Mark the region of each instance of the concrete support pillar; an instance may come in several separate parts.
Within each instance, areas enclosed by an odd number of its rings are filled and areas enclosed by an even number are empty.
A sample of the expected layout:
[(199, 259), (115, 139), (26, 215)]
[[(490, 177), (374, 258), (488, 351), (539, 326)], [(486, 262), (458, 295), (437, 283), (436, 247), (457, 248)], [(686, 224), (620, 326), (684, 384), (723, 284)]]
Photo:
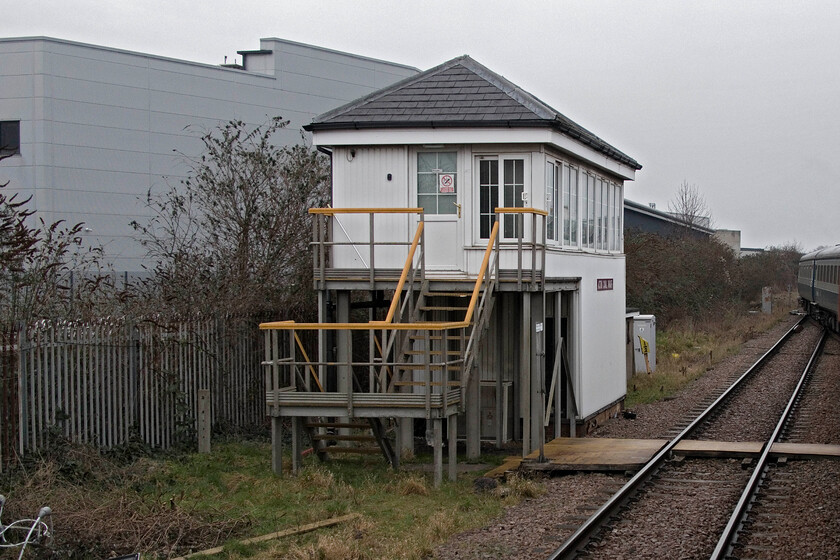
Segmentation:
[(505, 433), (508, 428), (505, 424), (508, 403), (505, 398), (504, 381), (507, 371), (507, 365), (512, 356), (505, 357), (505, 352), (508, 334), (505, 327), (512, 324), (508, 315), (508, 308), (507, 297), (501, 293), (497, 296), (498, 316), (502, 319), (497, 322), (492, 331), (493, 343), (492, 348), (488, 348), (496, 373), (495, 407), (496, 429), (495, 436), (497, 450), (503, 446)]
[(480, 375), (477, 366), (473, 368), (465, 394), (466, 446), (466, 454), (468, 459), (477, 459), (480, 455), (481, 402), (480, 397)]
[(448, 477), (450, 481), (455, 482), (457, 479), (457, 431), (458, 415), (454, 414), (448, 417), (448, 432), (447, 436), (448, 454)]
[(271, 419), (272, 456), (272, 469), (275, 475), (282, 475), (282, 418), (279, 416), (272, 416)]
[[(329, 361), (328, 356), (327, 330), (319, 330), (317, 333), (318, 340), (317, 359), (322, 364)], [(327, 292), (323, 290), (318, 290), (318, 323), (324, 323), (328, 322), (327, 296)], [(327, 368), (323, 365), (318, 365), (318, 376), (322, 387), (326, 387), (327, 379)]]
[(443, 457), (442, 448), (443, 444), (442, 429), (442, 424), (443, 420), (440, 418), (436, 418), (430, 421), (433, 423), (433, 454), (434, 476), (434, 487), (439, 488), (442, 482), (443, 464)]
[(533, 449), (531, 445), (531, 354), (531, 293), (523, 292), (521, 302), (521, 333), (519, 355), (519, 381), (520, 413), (522, 428), (522, 457), (527, 456)]
[[(341, 330), (336, 332), (336, 355), (338, 365), (337, 370), (337, 390), (341, 393), (347, 393), (351, 391), (352, 387), (352, 370), (350, 366), (346, 365), (352, 359), (351, 336), (351, 331)], [(350, 302), (349, 291), (338, 291), (336, 294), (336, 322), (343, 323), (349, 323)], [(339, 428), (339, 435), (349, 435), (350, 431), (346, 428)], [(349, 417), (346, 416), (341, 418), (341, 422), (349, 422)], [(342, 443), (347, 446), (347, 441)]]
[(302, 466), (302, 427), (303, 419), (300, 417), (291, 417), (291, 437), (292, 435), (291, 451), (292, 459), (291, 457), (292, 473), (296, 475), (298, 474)]
[(414, 422), (413, 418), (398, 418), (397, 441), (397, 453), (401, 455), (405, 454), (407, 456), (414, 457)]
[[(576, 291), (571, 294), (567, 301), (568, 305), (567, 313), (568, 317), (568, 329), (566, 345), (567, 347), (567, 362), (570, 367), (570, 373), (569, 375), (570, 383), (574, 383), (576, 367), (576, 350), (578, 346), (579, 334), (577, 315), (578, 296), (579, 292)], [(573, 393), (577, 394), (580, 388), (572, 386), (571, 390), (567, 390), (567, 408), (569, 421), (570, 437), (576, 437), (576, 415), (575, 417), (576, 404), (573, 398)]]
[(563, 404), (562, 399), (563, 377), (563, 357), (562, 312), (562, 297), (560, 292), (557, 292), (555, 300), (555, 339), (553, 342), (555, 346), (555, 361), (557, 361), (557, 378), (555, 383), (554, 406), (554, 423), (555, 437), (560, 437), (562, 433), (562, 408)]
[(545, 404), (544, 395), (545, 322), (544, 302), (541, 293), (533, 293), (530, 299), (531, 311), (530, 386), (530, 399), (531, 405), (530, 430), (531, 440), (529, 446), (532, 452), (540, 448), (544, 438), (544, 408)]

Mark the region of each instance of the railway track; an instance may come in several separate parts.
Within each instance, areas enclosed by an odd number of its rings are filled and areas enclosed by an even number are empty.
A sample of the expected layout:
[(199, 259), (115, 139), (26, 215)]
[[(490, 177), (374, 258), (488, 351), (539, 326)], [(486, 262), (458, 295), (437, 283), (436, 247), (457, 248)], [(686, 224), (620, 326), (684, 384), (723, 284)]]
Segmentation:
[[(783, 456), (778, 462), (759, 463), (756, 468), (758, 483), (747, 499), (747, 506), (737, 519), (726, 539), (722, 538), (714, 558), (729, 558), (743, 560), (772, 560), (786, 558), (840, 558), (840, 490), (837, 483), (840, 478), (840, 463), (826, 459), (814, 459), (807, 461), (789, 461)], [(837, 416), (836, 405), (840, 396), (837, 374), (840, 363), (840, 338), (835, 336), (826, 340), (823, 354), (819, 362), (810, 371), (800, 393), (792, 399), (789, 414), (779, 425), (776, 441), (805, 444), (840, 444), (840, 424), (823, 420)]]
[[(756, 500), (756, 492), (780, 489), (779, 477), (771, 487), (761, 483), (769, 480), (770, 441), (779, 441), (785, 432), (796, 433), (791, 416), (796, 412), (806, 386), (804, 375), (812, 369), (825, 335), (819, 335), (817, 327), (800, 321), (689, 424), (578, 529), (562, 546), (549, 556), (551, 560), (580, 557), (593, 558), (742, 558), (736, 554), (749, 548), (751, 554), (763, 547), (754, 531), (748, 538), (746, 529), (760, 526), (766, 535), (767, 519), (776, 519), (774, 512), (766, 512), (758, 525), (747, 517), (752, 505), (780, 500)], [(686, 458), (673, 455), (676, 445), (691, 439), (737, 442), (765, 442), (758, 461), (728, 457), (710, 458)], [(808, 413), (800, 413), (793, 418), (808, 418)], [(799, 396), (790, 397), (798, 387)]]

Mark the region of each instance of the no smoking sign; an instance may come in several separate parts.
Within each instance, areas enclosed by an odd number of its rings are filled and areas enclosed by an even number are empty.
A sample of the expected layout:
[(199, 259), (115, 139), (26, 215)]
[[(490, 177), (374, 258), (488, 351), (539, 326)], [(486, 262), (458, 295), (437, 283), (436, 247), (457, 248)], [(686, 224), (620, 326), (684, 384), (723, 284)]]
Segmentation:
[(453, 174), (439, 174), (439, 193), (455, 193), (455, 182)]

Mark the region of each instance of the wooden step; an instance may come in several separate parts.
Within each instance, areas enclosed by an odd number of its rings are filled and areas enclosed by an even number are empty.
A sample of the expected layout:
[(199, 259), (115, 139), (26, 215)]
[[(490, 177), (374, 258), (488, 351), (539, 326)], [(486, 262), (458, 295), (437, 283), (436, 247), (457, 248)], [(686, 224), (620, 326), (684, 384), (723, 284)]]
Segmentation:
[[(411, 335), (409, 338), (414, 341), (422, 341), (426, 338), (422, 335)], [(456, 340), (460, 339), (460, 335), (453, 334), (447, 336), (447, 340)], [(442, 335), (430, 335), (428, 340), (442, 340)], [(471, 324), (467, 329), (467, 333), (469, 333), (472, 326)]]
[[(405, 352), (406, 355), (410, 355), (421, 356), (426, 354), (426, 352), (422, 350), (410, 350)], [(446, 352), (448, 356), (460, 356), (462, 352), (455, 350), (450, 350)], [(436, 356), (440, 356), (443, 352), (435, 350), (429, 352), (429, 355)]]
[(311, 439), (322, 441), (326, 440), (341, 441), (371, 442), (375, 441), (374, 436), (368, 434), (352, 435), (328, 434), (314, 434)]
[[(424, 370), (427, 368), (426, 364), (418, 364), (398, 364), (394, 366), (395, 369), (402, 370)], [(428, 364), (428, 369), (436, 371), (444, 369), (444, 365), (439, 363), (437, 364)], [(461, 371), (461, 366), (454, 365), (445, 366), (448, 371)]]
[[(427, 297), (455, 297), (468, 298), (472, 296), (472, 291), (467, 292), (428, 292), (424, 295)], [(479, 293), (484, 292), (481, 289)]]
[(312, 428), (338, 428), (361, 429), (370, 429), (370, 425), (368, 423), (354, 422), (333, 422), (311, 421), (304, 424), (305, 427)]
[(470, 307), (466, 306), (440, 306), (424, 305), (419, 307), (420, 310), (425, 311), (465, 311)]

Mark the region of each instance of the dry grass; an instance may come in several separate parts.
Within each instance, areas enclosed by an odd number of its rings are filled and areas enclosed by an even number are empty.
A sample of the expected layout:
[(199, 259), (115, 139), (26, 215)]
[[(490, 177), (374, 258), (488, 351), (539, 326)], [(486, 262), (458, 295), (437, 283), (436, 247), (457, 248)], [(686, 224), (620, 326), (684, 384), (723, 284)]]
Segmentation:
[(775, 302), (773, 313), (768, 315), (757, 313), (727, 315), (718, 317), (713, 321), (697, 322), (690, 320), (669, 323), (667, 330), (661, 329), (657, 332), (656, 371), (651, 374), (635, 374), (629, 383), (626, 406), (631, 407), (637, 404), (657, 401), (676, 392), (719, 362), (738, 353), (745, 342), (766, 331), (790, 316), (786, 299), (781, 298)]
[(497, 495), (519, 499), (530, 499), (535, 498), (541, 495), (546, 491), (544, 485), (533, 478), (517, 473), (515, 473), (507, 478), (505, 486), (499, 486)]
[(231, 515), (222, 508), (214, 512), (200, 511), (181, 505), (185, 496), (156, 493), (141, 495), (132, 489), (157, 468), (157, 463), (143, 458), (126, 467), (104, 458), (88, 446), (64, 445), (50, 456), (28, 461), (17, 475), (15, 487), (6, 490), (9, 499), (3, 518), (14, 519), (30, 516), (42, 506), (49, 505), (53, 512), (54, 540), (51, 545), (57, 557), (104, 558), (140, 550), (155, 550), (167, 555), (174, 551), (217, 545), (247, 529), (252, 523), (247, 516)]
[(409, 475), (400, 479), (393, 485), (395, 490), (399, 495), (406, 496), (410, 496), (414, 495), (419, 496), (427, 496), (429, 493), (429, 487), (426, 479), (416, 475)]

